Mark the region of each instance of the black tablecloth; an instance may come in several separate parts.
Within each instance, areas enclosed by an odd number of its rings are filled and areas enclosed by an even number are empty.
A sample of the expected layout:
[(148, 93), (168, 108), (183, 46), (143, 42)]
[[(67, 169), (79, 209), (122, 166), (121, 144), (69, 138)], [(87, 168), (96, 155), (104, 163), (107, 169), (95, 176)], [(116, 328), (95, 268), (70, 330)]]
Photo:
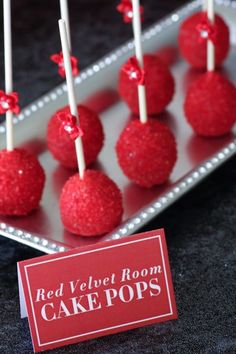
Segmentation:
[[(235, 250), (236, 214), (236, 158), (233, 158), (200, 185), (145, 228), (149, 230), (164, 227), (166, 231), (171, 266), (179, 316), (179, 320), (149, 326), (55, 350), (54, 353), (183, 353), (236, 353), (235, 320), (235, 295), (236, 291), (235, 280), (236, 261)], [(13, 17), (14, 73), (15, 89), (21, 93), (21, 103), (25, 105), (43, 93), (54, 87), (60, 80), (55, 73), (55, 66), (48, 61), (48, 57), (59, 49), (59, 39), (57, 25), (59, 10), (57, 1), (35, 0), (13, 0)], [(70, 0), (73, 52), (80, 57), (80, 67), (83, 68), (128, 39), (131, 35), (130, 27), (122, 24), (120, 17), (114, 10), (115, 1), (105, 0)], [(0, 237), (0, 354), (32, 353), (32, 349), (27, 319), (20, 320), (16, 266), (16, 262), (41, 255), (42, 253)], [(178, 0), (166, 1), (146, 0), (145, 27), (185, 2)], [(3, 87), (3, 43), (0, 39), (1, 66), (0, 87)]]

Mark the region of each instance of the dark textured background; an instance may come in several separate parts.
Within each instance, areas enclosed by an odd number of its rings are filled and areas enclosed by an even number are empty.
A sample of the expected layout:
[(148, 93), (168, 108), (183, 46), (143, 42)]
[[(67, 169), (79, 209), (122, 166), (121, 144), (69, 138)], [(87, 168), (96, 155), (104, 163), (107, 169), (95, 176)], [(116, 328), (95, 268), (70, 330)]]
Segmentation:
[[(224, 353), (232, 354), (236, 352), (235, 285), (236, 256), (235, 247), (236, 219), (236, 158), (233, 158), (195, 189), (154, 221), (144, 230), (165, 227), (179, 316), (179, 320), (142, 328), (82, 343), (53, 351), (53, 353), (131, 353), (183, 354), (194, 353), (205, 354)], [(60, 82), (55, 72), (55, 66), (48, 61), (49, 54), (59, 50), (59, 40), (57, 28), (58, 4), (57, 0), (13, 0), (14, 77), (16, 90), (20, 92), (22, 105), (25, 105)], [(115, 1), (107, 0), (70, 0), (73, 52), (80, 57), (80, 67), (83, 68), (125, 41), (130, 37), (130, 27), (122, 24), (119, 16), (114, 9)], [(16, 262), (41, 255), (41, 253), (1, 237), (0, 242), (0, 354), (21, 354), (32, 353), (32, 349), (27, 320), (20, 320), (16, 268)], [(145, 26), (149, 25), (183, 3), (184, 1), (170, 0), (166, 1), (146, 0), (145, 17)], [(0, 38), (0, 87), (3, 87), (3, 53), (2, 38)]]

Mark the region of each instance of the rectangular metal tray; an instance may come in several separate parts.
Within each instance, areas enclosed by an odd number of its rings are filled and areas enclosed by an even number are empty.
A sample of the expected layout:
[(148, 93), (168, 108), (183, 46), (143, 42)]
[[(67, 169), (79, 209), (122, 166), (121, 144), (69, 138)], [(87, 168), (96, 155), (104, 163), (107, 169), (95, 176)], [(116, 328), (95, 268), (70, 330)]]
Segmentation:
[[(236, 153), (236, 128), (230, 135), (216, 139), (203, 139), (194, 135), (186, 122), (183, 112), (183, 103), (188, 85), (198, 74), (191, 69), (183, 60), (178, 59), (171, 68), (176, 81), (176, 91), (174, 99), (165, 112), (158, 118), (170, 126), (176, 137), (178, 146), (178, 161), (168, 183), (163, 186), (150, 189), (143, 189), (131, 183), (122, 173), (117, 163), (114, 147), (119, 134), (129, 119), (130, 112), (124, 103), (119, 100), (116, 90), (118, 71), (123, 62), (134, 53), (133, 42), (131, 41), (109, 54), (82, 72), (75, 80), (78, 99), (84, 102), (99, 113), (103, 124), (106, 137), (105, 145), (100, 155), (95, 167), (104, 170), (119, 186), (123, 194), (125, 212), (123, 222), (119, 227), (109, 234), (102, 237), (84, 238), (72, 235), (65, 231), (60, 220), (58, 205), (58, 200), (62, 186), (72, 173), (61, 167), (51, 156), (46, 147), (45, 140), (45, 133), (48, 120), (55, 111), (67, 104), (67, 95), (65, 82), (34, 102), (23, 110), (19, 116), (14, 118), (16, 145), (28, 148), (37, 155), (45, 169), (47, 178), (46, 186), (40, 208), (27, 217), (14, 218), (0, 216), (0, 234), (11, 239), (47, 253), (53, 253), (80, 246), (111, 239), (116, 239), (134, 233), (172, 204), (218, 167)], [(195, 11), (201, 8), (201, 1), (194, 1), (171, 14), (167, 17), (154, 25), (143, 33), (143, 47), (145, 52), (156, 52), (159, 48), (169, 45), (177, 46), (177, 34), (181, 21)], [(236, 58), (236, 5), (227, 1), (217, 1), (216, 9), (226, 20), (231, 28), (231, 40), (232, 48), (229, 56), (224, 65), (225, 72), (236, 84), (236, 72), (235, 68)], [(5, 148), (5, 124), (0, 124), (0, 149)]]

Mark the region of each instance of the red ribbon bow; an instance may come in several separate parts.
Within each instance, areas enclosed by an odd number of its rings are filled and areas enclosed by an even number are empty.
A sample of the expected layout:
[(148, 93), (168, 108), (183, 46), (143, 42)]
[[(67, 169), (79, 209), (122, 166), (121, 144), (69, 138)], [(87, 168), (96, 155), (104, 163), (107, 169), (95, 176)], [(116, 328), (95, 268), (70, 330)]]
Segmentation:
[[(64, 62), (63, 53), (61, 52), (58, 54), (54, 54), (50, 56), (50, 58), (54, 63), (58, 64), (58, 72), (60, 76), (64, 78), (65, 77), (65, 73)], [(75, 76), (79, 74), (78, 65), (78, 61), (76, 57), (72, 56), (70, 56), (71, 62), (72, 72), (73, 76)]]
[(19, 100), (18, 94), (17, 92), (13, 92), (9, 94), (7, 94), (3, 91), (0, 91), (0, 114), (4, 114), (8, 111), (12, 111), (14, 114), (18, 114), (20, 112), (20, 108), (18, 104)]
[[(129, 23), (132, 22), (133, 16), (133, 9), (132, 4), (130, 0), (122, 0), (117, 6), (117, 11), (123, 14), (123, 20), (125, 23)], [(143, 6), (140, 6), (140, 13), (141, 17), (143, 16), (144, 10)], [(141, 19), (142, 21), (142, 18)]]
[(67, 132), (69, 136), (72, 140), (76, 140), (78, 137), (82, 137), (84, 133), (83, 134), (83, 130), (77, 125), (77, 118), (71, 114), (69, 113), (65, 113), (61, 114), (60, 118), (62, 122), (62, 128)]
[(216, 42), (217, 30), (215, 25), (211, 23), (207, 17), (207, 15), (204, 15), (202, 20), (196, 27), (196, 28), (200, 35), (199, 38), (199, 42), (201, 43), (207, 41), (205, 40), (210, 40), (215, 46)]
[(131, 81), (133, 81), (139, 85), (144, 85), (145, 83), (145, 71), (139, 67), (139, 65), (137, 59), (134, 57), (133, 57), (129, 59), (128, 62), (124, 65), (122, 70), (126, 73)]

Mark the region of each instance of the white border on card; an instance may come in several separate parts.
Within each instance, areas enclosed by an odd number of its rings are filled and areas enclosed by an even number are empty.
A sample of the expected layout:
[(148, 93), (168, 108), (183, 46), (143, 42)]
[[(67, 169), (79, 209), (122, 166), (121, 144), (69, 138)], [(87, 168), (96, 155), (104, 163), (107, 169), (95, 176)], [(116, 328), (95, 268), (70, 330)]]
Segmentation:
[[(155, 236), (147, 237), (142, 239), (125, 242), (110, 246), (104, 246), (104, 247), (75, 254), (44, 261), (42, 262), (38, 262), (33, 264), (27, 265), (24, 268), (26, 277), (27, 285), (29, 293), (33, 316), (35, 327), (38, 342), (38, 346), (40, 347), (56, 343), (63, 341), (69, 340), (105, 331), (123, 327), (156, 319), (172, 315), (173, 314), (173, 310), (170, 295), (169, 286), (167, 278), (165, 263), (161, 237), (159, 234)], [(165, 314), (149, 318), (139, 320), (122, 324), (85, 333), (77, 335), (71, 337), (63, 338), (53, 341), (45, 343), (41, 343), (38, 330), (37, 323), (35, 315), (34, 308), (31, 291), (30, 289), (27, 268), (43, 264), (61, 260), (63, 259), (75, 257), (86, 254), (106, 250), (111, 248), (120, 247), (126, 245), (144, 241), (150, 240), (153, 239), (159, 239), (161, 254), (163, 265), (165, 282), (166, 284), (170, 312)]]

